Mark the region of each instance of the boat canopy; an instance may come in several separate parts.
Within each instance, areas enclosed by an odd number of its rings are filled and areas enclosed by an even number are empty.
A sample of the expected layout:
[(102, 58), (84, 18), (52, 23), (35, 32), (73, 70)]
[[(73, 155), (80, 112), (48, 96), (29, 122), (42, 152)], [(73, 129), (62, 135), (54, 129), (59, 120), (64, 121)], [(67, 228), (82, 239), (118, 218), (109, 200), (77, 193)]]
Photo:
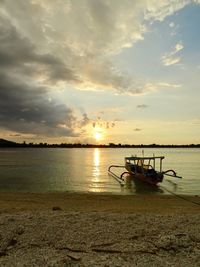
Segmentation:
[[(155, 169), (157, 164), (159, 164), (159, 171), (162, 172), (162, 161), (164, 158), (164, 156), (152, 156), (148, 157), (132, 156), (130, 157), (125, 157), (125, 164), (131, 164), (135, 165), (140, 166), (144, 169), (148, 169), (151, 168)], [(130, 162), (132, 161), (133, 163)], [(152, 165), (150, 164), (153, 163)]]
[(162, 159), (160, 160), (164, 159), (164, 156), (159, 156), (145, 157), (132, 156), (130, 157), (125, 157), (125, 160), (149, 160)]

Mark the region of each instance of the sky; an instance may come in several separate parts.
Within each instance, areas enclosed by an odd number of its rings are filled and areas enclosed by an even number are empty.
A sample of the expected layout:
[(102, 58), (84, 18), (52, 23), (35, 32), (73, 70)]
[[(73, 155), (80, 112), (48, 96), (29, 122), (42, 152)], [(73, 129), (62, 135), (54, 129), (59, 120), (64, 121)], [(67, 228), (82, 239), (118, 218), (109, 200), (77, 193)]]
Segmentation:
[(200, 143), (200, 1), (178, 0), (61, 0), (0, 0), (0, 138), (16, 141), (57, 143), (66, 142), (97, 143), (106, 144), (110, 143), (133, 144), (185, 144)]

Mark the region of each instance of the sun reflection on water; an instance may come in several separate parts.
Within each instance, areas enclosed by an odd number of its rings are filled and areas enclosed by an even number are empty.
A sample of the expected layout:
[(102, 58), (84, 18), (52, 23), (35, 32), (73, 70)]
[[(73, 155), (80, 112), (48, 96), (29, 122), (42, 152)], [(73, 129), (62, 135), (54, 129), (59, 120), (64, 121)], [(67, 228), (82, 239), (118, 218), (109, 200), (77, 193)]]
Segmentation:
[(93, 160), (94, 167), (93, 170), (93, 177), (97, 179), (98, 182), (99, 180), (100, 170), (99, 165), (100, 167), (100, 152), (98, 148), (96, 148), (94, 149)]
[(95, 148), (93, 154), (93, 170), (92, 174), (91, 187), (90, 191), (93, 192), (102, 192), (102, 190), (100, 186), (101, 182), (100, 177), (100, 150), (97, 148)]

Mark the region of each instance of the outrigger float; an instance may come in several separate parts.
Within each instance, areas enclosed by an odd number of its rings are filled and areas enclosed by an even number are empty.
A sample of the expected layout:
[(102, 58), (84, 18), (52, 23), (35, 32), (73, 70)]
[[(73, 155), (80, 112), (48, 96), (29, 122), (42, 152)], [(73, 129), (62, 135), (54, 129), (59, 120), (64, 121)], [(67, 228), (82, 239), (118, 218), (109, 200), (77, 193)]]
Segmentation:
[[(151, 185), (157, 185), (157, 184), (162, 182), (165, 175), (177, 178), (181, 178), (183, 177), (177, 175), (175, 171), (171, 169), (166, 171), (162, 171), (162, 162), (164, 158), (164, 156), (140, 157), (136, 156), (132, 156), (130, 157), (125, 157), (125, 165), (123, 166), (117, 165), (113, 165), (109, 166), (108, 171), (108, 173), (112, 175), (121, 185), (124, 185), (126, 181), (125, 176), (129, 175), (129, 176), (137, 179), (143, 182), (147, 183)], [(113, 168), (125, 168), (126, 170), (119, 176), (111, 170)], [(159, 170), (155, 170), (156, 167), (159, 163)]]

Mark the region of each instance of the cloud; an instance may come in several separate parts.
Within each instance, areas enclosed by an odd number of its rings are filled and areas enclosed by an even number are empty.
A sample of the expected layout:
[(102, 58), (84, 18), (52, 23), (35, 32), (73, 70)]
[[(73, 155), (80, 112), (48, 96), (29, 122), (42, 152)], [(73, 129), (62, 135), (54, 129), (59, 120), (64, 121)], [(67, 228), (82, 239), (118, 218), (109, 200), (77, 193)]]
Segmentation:
[(179, 88), (183, 86), (180, 84), (176, 84), (164, 82), (158, 82), (157, 84), (158, 86), (163, 88), (164, 87), (175, 88)]
[(25, 83), (14, 83), (5, 75), (0, 74), (0, 124), (2, 129), (6, 129), (14, 131), (20, 133), (32, 133), (37, 135), (56, 136), (77, 136), (79, 132), (76, 132), (77, 119), (74, 115), (72, 110), (66, 106), (55, 102), (49, 102), (48, 97), (48, 89), (41, 87), (37, 87), (35, 88)]
[(83, 113), (82, 118), (82, 119), (79, 123), (79, 124), (81, 128), (89, 124), (91, 121), (86, 113)]
[(164, 65), (167, 66), (174, 65), (180, 62), (181, 61), (181, 57), (163, 56), (162, 60)]
[(67, 66), (63, 61), (52, 54), (44, 52), (42, 53), (37, 52), (37, 47), (27, 38), (21, 35), (15, 26), (6, 18), (0, 17), (0, 60), (0, 70), (6, 72), (14, 72), (16, 76), (25, 76), (30, 79), (30, 77), (34, 78), (41, 82), (42, 79), (46, 83), (52, 83), (63, 80), (68, 81), (74, 81), (78, 82), (78, 78), (72, 69)]
[[(81, 128), (91, 122), (86, 112), (80, 120), (76, 117), (73, 109), (55, 99), (54, 95), (61, 88), (66, 88), (68, 84), (79, 90), (110, 90), (119, 94), (143, 94), (167, 85), (154, 82), (146, 82), (124, 72), (120, 67), (114, 64), (113, 57), (119, 54), (125, 49), (132, 46), (137, 42), (144, 39), (145, 34), (148, 30), (148, 25), (154, 21), (163, 19), (184, 7), (189, 2), (185, 1), (179, 2), (172, 0), (155, 1), (109, 0), (105, 1), (97, 0), (79, 0), (75, 1), (65, 0), (57, 0), (53, 1), (45, 0), (31, 0), (27, 1), (21, 0), (0, 1), (0, 127), (22, 134), (31, 133), (38, 135), (59, 136), (77, 136), (80, 132)], [(175, 63), (169, 60), (183, 49), (182, 43), (177, 43), (172, 54), (163, 59), (168, 65), (178, 63), (178, 58)], [(106, 123), (105, 128), (114, 127), (114, 122)]]
[(103, 109), (105, 110), (102, 110), (98, 113), (103, 114), (109, 114), (107, 113), (112, 114), (120, 113), (121, 112), (123, 108), (118, 106), (116, 107), (108, 107)]
[(184, 47), (181, 41), (179, 44), (178, 42), (175, 46), (175, 52), (173, 53), (177, 53), (177, 52), (182, 50)]
[(92, 122), (92, 126), (93, 128), (102, 129), (109, 129), (115, 127), (116, 123), (116, 119), (115, 121), (110, 121), (104, 120), (99, 117), (94, 121)]
[(176, 64), (180, 62), (181, 61), (181, 57), (176, 55), (178, 52), (184, 49), (184, 46), (182, 42), (178, 42), (180, 43), (177, 43), (172, 51), (162, 56), (162, 61), (163, 65), (168, 66)]
[(22, 135), (17, 133), (15, 134), (11, 134), (8, 136), (15, 137), (20, 137)]
[(170, 21), (169, 26), (171, 29), (171, 33), (170, 34), (171, 36), (175, 36), (176, 35), (179, 28), (179, 25), (174, 23), (175, 22), (171, 22)]
[(140, 128), (135, 128), (134, 131), (142, 131), (142, 129)]
[(144, 87), (144, 82), (135, 77), (130, 76), (114, 65), (111, 58), (114, 55), (118, 54), (125, 48), (130, 47), (138, 41), (143, 39), (150, 23), (156, 20), (161, 20), (184, 7), (189, 2), (185, 1), (179, 2), (173, 0), (169, 1), (164, 0), (159, 2), (153, 1), (134, 1), (130, 0), (120, 1), (83, 0), (71, 1), (56, 0), (52, 1), (43, 0), (25, 1), (21, 0), (15, 1), (8, 0), (2, 2), (0, 15), (3, 19), (4, 41), (3, 50), (1, 56), (5, 64), (16, 71), (16, 75), (32, 77), (44, 85), (53, 85), (56, 83), (72, 83), (76, 89), (87, 90), (111, 90), (121, 94), (140, 94), (148, 91), (148, 87)]
[(83, 115), (83, 120), (79, 121), (75, 116), (72, 109), (68, 108), (66, 105), (55, 102), (49, 95), (53, 89), (47, 85), (53, 86), (56, 83), (63, 81), (75, 82), (76, 83), (80, 82), (72, 69), (68, 67), (64, 61), (52, 54), (45, 52), (39, 53), (36, 46), (27, 38), (21, 35), (14, 25), (5, 16), (1, 16), (0, 19), (0, 121), (1, 129), (11, 130), (20, 133), (30, 133), (38, 135), (55, 136), (77, 136), (79, 133), (79, 128), (83, 127), (87, 120), (87, 116)]
[(174, 22), (170, 22), (169, 25), (172, 29), (173, 28), (175, 27), (175, 23)]
[(147, 92), (154, 92), (162, 89), (171, 88), (179, 88), (183, 86), (181, 84), (177, 84), (161, 81), (154, 81), (152, 82), (147, 82), (144, 86), (144, 91)]
[(188, 4), (192, 2), (193, 1), (185, 0), (180, 1), (172, 0), (167, 0), (157, 1), (151, 0), (146, 2), (147, 9), (145, 11), (145, 18), (148, 20), (159, 21), (163, 21), (166, 17), (171, 15), (175, 13), (177, 11), (183, 8)]
[(142, 109), (144, 109), (148, 107), (148, 105), (144, 104), (141, 104), (137, 105), (137, 108)]

